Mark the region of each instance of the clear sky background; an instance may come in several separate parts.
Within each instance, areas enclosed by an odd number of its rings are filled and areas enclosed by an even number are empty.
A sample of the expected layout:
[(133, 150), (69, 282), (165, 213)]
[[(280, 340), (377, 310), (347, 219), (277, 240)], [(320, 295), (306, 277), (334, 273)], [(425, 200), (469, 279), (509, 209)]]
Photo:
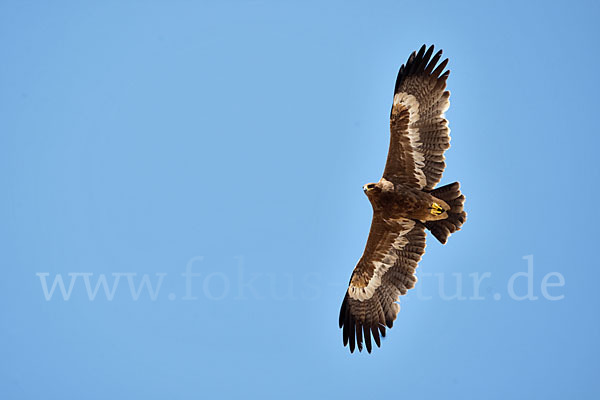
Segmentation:
[[(135, 1), (69, 2), (4, 1), (0, 3), (0, 235), (0, 399), (84, 399), (327, 398), (596, 399), (600, 394), (600, 337), (597, 244), (599, 218), (598, 117), (600, 10), (597, 2), (568, 1), (428, 2)], [(453, 137), (443, 184), (459, 180), (467, 197), (468, 222), (444, 247), (430, 239), (418, 272), (418, 288), (402, 298), (402, 311), (381, 347), (370, 354), (349, 354), (337, 325), (338, 312), (350, 274), (365, 245), (372, 212), (361, 185), (380, 179), (387, 153), (389, 114), (395, 77), (400, 64), (424, 42), (443, 49), (450, 62), (451, 107), (447, 114)], [(102, 275), (115, 292), (107, 296), (102, 287), (89, 298)], [(66, 297), (52, 283), (63, 278)]]

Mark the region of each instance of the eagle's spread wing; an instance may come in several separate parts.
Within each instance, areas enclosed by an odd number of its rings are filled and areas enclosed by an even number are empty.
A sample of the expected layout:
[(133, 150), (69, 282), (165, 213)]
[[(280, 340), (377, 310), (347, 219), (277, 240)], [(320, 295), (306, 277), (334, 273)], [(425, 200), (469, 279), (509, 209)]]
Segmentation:
[(340, 328), (343, 328), (344, 345), (349, 344), (352, 353), (357, 343), (360, 351), (362, 350), (364, 338), (367, 350), (371, 352), (371, 334), (379, 347), (380, 345), (380, 334), (385, 337), (385, 326), (391, 328), (401, 307), (397, 302), (399, 295), (403, 295), (414, 286), (416, 279), (414, 272), (425, 248), (425, 226), (420, 222), (404, 218), (388, 219), (381, 212), (376, 212), (373, 217), (369, 236), (364, 253), (353, 272), (348, 289), (341, 308), (339, 320)]
[(450, 133), (444, 113), (449, 107), (449, 91), (445, 91), (449, 70), (442, 73), (448, 62), (447, 58), (436, 67), (442, 55), (441, 50), (432, 57), (434, 46), (427, 48), (424, 44), (418, 53), (413, 52), (405, 65), (401, 65), (396, 82), (390, 120), (391, 136), (388, 156), (383, 176), (387, 180), (431, 191), (441, 179), (445, 164), (443, 152), (450, 147)]

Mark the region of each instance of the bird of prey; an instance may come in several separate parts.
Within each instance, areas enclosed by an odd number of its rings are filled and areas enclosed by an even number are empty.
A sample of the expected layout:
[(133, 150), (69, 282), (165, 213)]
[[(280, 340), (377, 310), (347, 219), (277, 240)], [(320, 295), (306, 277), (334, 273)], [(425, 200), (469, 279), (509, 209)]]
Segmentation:
[(361, 352), (364, 343), (368, 352), (372, 350), (371, 335), (378, 347), (387, 328), (391, 328), (401, 306), (396, 302), (416, 283), (415, 270), (425, 250), (426, 228), (444, 245), (451, 234), (460, 229), (467, 217), (463, 207), (465, 197), (461, 194), (459, 182), (435, 188), (441, 179), (445, 166), (444, 152), (450, 147), (450, 131), (444, 113), (449, 107), (449, 91), (445, 91), (449, 70), (444, 71), (448, 62), (448, 58), (438, 64), (442, 54), (441, 50), (433, 55), (434, 47), (422, 46), (418, 52), (413, 52), (405, 64), (401, 66), (396, 81), (390, 119), (391, 134), (388, 155), (382, 178), (378, 182), (364, 185), (363, 189), (373, 208), (372, 223), (364, 252), (353, 272), (340, 310), (339, 325), (342, 329), (344, 346), (349, 345), (350, 351), (354, 352), (356, 345)]

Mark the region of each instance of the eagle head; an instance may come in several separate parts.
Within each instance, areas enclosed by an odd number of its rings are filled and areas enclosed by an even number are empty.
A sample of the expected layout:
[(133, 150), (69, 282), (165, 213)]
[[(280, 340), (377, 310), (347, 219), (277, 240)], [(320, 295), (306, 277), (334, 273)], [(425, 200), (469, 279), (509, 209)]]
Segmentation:
[(368, 195), (373, 193), (375, 189), (377, 189), (378, 188), (376, 183), (370, 183), (363, 185), (363, 189), (364, 193)]

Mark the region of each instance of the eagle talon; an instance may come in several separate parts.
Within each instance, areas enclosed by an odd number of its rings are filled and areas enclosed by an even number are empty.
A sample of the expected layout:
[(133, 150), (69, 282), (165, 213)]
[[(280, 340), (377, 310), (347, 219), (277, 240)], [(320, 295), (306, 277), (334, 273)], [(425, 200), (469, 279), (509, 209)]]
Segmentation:
[(438, 204), (437, 203), (433, 203), (430, 209), (430, 213), (435, 216), (437, 216), (443, 213), (444, 211), (442, 207)]

